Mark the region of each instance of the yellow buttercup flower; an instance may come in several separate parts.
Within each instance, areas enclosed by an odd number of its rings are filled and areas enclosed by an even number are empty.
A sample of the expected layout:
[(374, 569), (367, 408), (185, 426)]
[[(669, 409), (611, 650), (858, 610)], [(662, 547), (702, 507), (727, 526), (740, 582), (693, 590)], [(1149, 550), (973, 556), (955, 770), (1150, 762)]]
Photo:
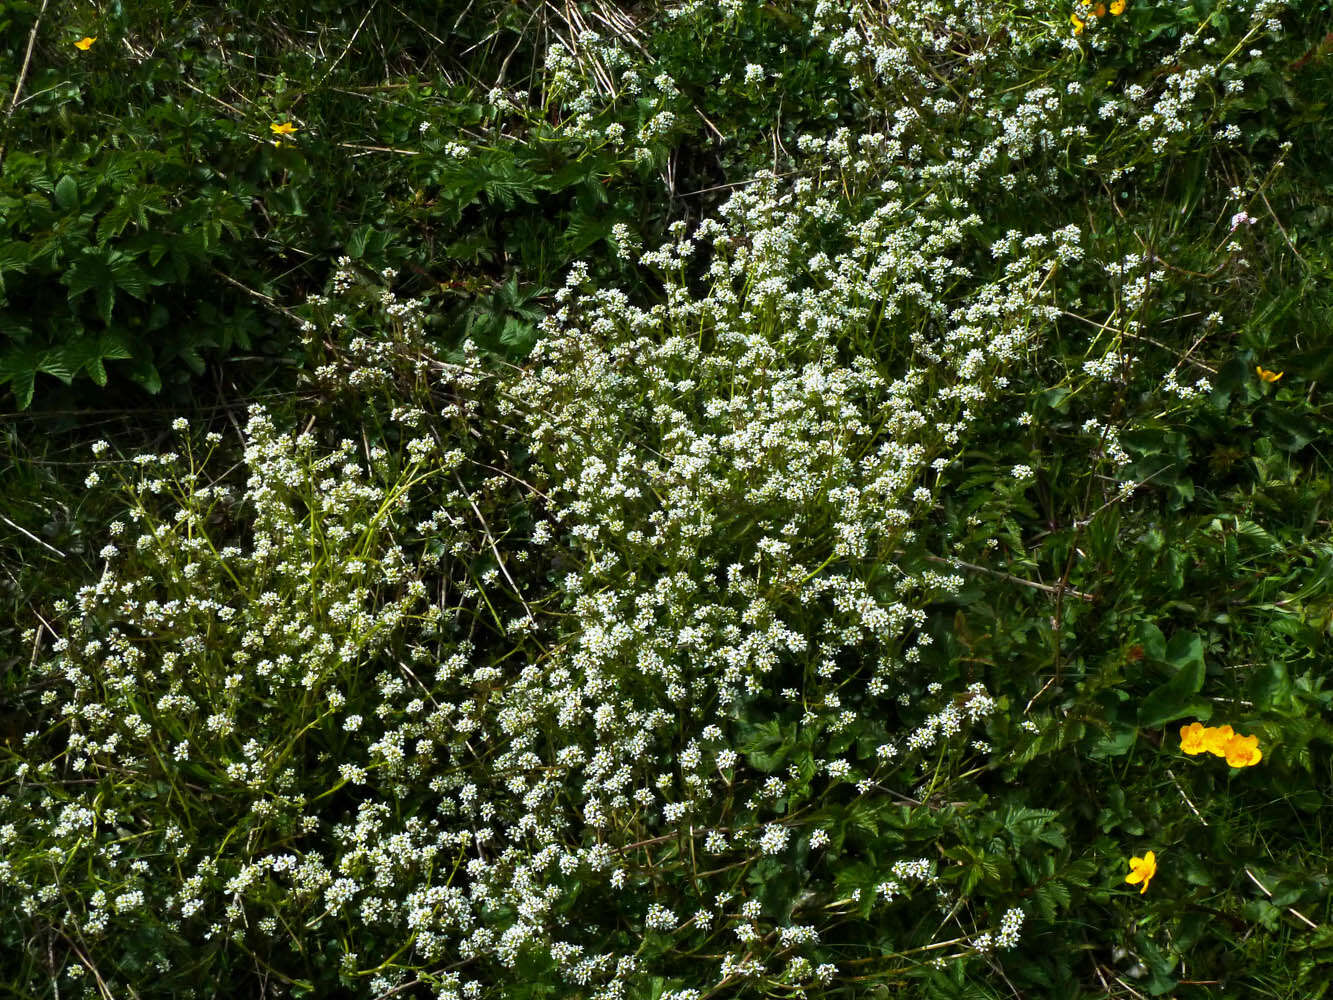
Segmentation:
[(88, 51), (97, 39), (95, 36), (86, 36), (73, 43), (75, 47), (83, 51)]
[(1282, 378), (1285, 372), (1275, 372), (1267, 370), (1257, 364), (1256, 371), (1259, 377), (1264, 381), (1272, 384)]
[(298, 127), (289, 121), (282, 123), (270, 123), (270, 131), (276, 135), (290, 135), (298, 131)]
[(1126, 8), (1127, 4), (1126, 0), (1112, 0), (1110, 7), (1110, 11), (1113, 16), (1120, 16)]
[(1083, 32), (1085, 23), (1077, 14), (1070, 14), (1070, 20), (1076, 36)]
[(1235, 734), (1230, 724), (1217, 727), (1209, 727), (1204, 730), (1203, 737), (1204, 748), (1208, 752), (1219, 757), (1225, 757), (1227, 744)]
[(1262, 753), (1258, 747), (1258, 737), (1236, 734), (1227, 743), (1225, 749), (1225, 755), (1228, 765), (1238, 768), (1252, 766), (1262, 761)]
[(1146, 893), (1149, 883), (1156, 873), (1157, 866), (1154, 852), (1150, 850), (1142, 857), (1132, 857), (1129, 863), (1131, 871), (1125, 878), (1125, 882), (1132, 885), (1141, 883), (1140, 895)]
[(1182, 726), (1180, 731), (1181, 749), (1185, 754), (1196, 755), (1203, 753), (1207, 749), (1205, 739), (1205, 728), (1197, 721), (1186, 726)]
[(1182, 752), (1193, 756), (1206, 752), (1225, 759), (1233, 767), (1241, 768), (1255, 765), (1262, 760), (1263, 755), (1258, 746), (1258, 737), (1236, 733), (1230, 725), (1214, 727), (1204, 727), (1197, 721), (1181, 727), (1180, 732), (1180, 744)]

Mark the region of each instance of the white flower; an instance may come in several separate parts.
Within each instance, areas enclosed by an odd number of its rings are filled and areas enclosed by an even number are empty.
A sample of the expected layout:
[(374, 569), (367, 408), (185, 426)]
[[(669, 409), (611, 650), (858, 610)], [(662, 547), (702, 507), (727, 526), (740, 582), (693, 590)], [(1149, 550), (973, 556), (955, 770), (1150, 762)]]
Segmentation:
[(790, 835), (790, 830), (786, 827), (779, 824), (769, 824), (759, 839), (759, 845), (765, 854), (776, 854), (781, 852), (787, 845)]
[(669, 909), (659, 904), (654, 903), (650, 905), (645, 918), (645, 925), (652, 929), (666, 931), (674, 929), (677, 925), (676, 917)]

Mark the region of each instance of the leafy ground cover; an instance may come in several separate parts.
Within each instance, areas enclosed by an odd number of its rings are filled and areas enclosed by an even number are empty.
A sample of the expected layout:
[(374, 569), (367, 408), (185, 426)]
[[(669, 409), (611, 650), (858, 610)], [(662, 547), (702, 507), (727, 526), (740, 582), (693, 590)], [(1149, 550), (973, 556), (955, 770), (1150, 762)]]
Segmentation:
[(1323, 997), (1330, 949), (1328, 636), (1333, 619), (1328, 416), (1333, 19), (1325, 4), (1258, 0), (980, 7), (956, 2), (493, 3), (261, 6), (84, 5), (0, 4), (0, 91), (7, 94), (0, 182), (0, 376), (7, 386), (0, 506), (0, 907), (0, 984), (16, 996), (537, 997)]

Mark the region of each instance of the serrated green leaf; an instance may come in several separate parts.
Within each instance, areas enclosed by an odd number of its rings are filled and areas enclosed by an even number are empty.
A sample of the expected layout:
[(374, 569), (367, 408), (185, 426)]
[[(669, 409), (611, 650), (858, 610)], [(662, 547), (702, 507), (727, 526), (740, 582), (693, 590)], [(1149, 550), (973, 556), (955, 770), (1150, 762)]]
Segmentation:
[(0, 357), (0, 384), (8, 383), (20, 410), (26, 410), (31, 403), (34, 392), (35, 376), (40, 356), (30, 349), (20, 351), (15, 351)]
[(105, 213), (98, 224), (97, 236), (99, 243), (105, 243), (119, 236), (133, 216), (133, 210), (128, 198), (122, 198)]
[(27, 243), (15, 240), (0, 242), (0, 274), (6, 271), (12, 271), (21, 273), (26, 270), (29, 260), (29, 248)]
[(65, 174), (56, 184), (54, 188), (54, 198), (57, 205), (62, 211), (69, 212), (78, 208), (79, 202), (79, 195), (78, 184), (71, 175)]
[(562, 239), (563, 252), (572, 256), (580, 254), (594, 244), (610, 236), (612, 223), (607, 219), (581, 214), (576, 216), (564, 233)]
[(347, 247), (347, 255), (354, 260), (359, 260), (364, 254), (367, 238), (370, 231), (368, 226), (362, 226), (354, 230), (348, 238)]
[(69, 289), (68, 298), (72, 302), (90, 291), (96, 298), (99, 312), (104, 322), (109, 324), (116, 291), (121, 289), (141, 301), (147, 293), (150, 283), (147, 275), (134, 259), (119, 251), (103, 247), (87, 247), (62, 279)]
[(76, 347), (71, 347), (51, 349), (45, 352), (37, 367), (39, 371), (52, 375), (60, 380), (66, 385), (70, 385), (78, 371), (82, 366), (77, 357), (78, 351)]

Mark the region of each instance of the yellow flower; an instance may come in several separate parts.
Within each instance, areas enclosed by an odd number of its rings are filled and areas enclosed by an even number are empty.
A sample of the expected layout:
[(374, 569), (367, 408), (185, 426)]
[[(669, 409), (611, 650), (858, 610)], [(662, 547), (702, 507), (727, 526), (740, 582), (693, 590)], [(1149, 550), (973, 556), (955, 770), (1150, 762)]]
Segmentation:
[(1259, 377), (1264, 381), (1270, 383), (1274, 383), (1282, 378), (1285, 372), (1275, 372), (1264, 369), (1262, 366), (1256, 366), (1256, 371)]
[(1085, 23), (1077, 14), (1070, 14), (1070, 20), (1073, 26), (1074, 32), (1075, 35), (1079, 35), (1083, 32)]
[(290, 122), (282, 123), (270, 123), (270, 130), (276, 135), (290, 135), (298, 131), (298, 127)]
[(1113, 16), (1120, 16), (1126, 8), (1127, 4), (1127, 0), (1112, 0), (1110, 7), (1110, 11)]
[(75, 47), (83, 51), (88, 51), (97, 39), (95, 36), (86, 36), (73, 43)]
[(1225, 749), (1225, 755), (1228, 765), (1238, 768), (1252, 766), (1260, 762), (1262, 754), (1258, 747), (1258, 736), (1244, 736), (1236, 733), (1227, 743)]
[(1186, 726), (1182, 726), (1180, 731), (1181, 749), (1184, 753), (1191, 755), (1197, 755), (1206, 751), (1205, 730), (1201, 723), (1196, 721)]
[(1219, 727), (1209, 727), (1205, 729), (1202, 736), (1205, 750), (1218, 757), (1225, 757), (1227, 744), (1235, 734), (1230, 724)]
[(1150, 850), (1142, 857), (1132, 857), (1129, 863), (1132, 872), (1125, 878), (1125, 882), (1132, 885), (1142, 883), (1140, 894), (1145, 894), (1151, 880), (1156, 874), (1157, 866), (1154, 852)]

